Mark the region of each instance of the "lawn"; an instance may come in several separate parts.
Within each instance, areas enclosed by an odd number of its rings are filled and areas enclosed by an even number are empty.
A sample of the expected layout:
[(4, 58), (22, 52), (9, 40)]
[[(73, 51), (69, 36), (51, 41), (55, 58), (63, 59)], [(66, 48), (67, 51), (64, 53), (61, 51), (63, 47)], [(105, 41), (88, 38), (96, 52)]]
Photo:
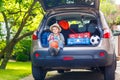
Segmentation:
[(31, 75), (31, 62), (9, 62), (7, 66), (7, 69), (5, 70), (0, 70), (0, 80), (19, 80), (24, 77), (29, 75), (30, 73)]

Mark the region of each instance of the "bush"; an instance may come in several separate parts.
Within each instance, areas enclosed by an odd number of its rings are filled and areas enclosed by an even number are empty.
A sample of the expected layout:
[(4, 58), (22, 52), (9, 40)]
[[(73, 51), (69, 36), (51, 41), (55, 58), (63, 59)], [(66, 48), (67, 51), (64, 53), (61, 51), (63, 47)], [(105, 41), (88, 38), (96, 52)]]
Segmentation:
[(23, 52), (25, 56), (26, 54), (29, 58), (30, 61), (30, 53), (31, 49), (30, 51), (31, 47), (31, 38), (26, 38), (24, 39), (17, 43), (17, 44), (14, 48), (12, 55), (12, 58), (16, 60), (16, 58), (20, 53), (20, 56)]
[(17, 61), (28, 61), (29, 60), (29, 56), (23, 53), (19, 53), (18, 55), (17, 53), (16, 60)]
[(119, 14), (116, 18), (116, 22), (115, 22), (118, 26), (120, 23), (120, 16)]

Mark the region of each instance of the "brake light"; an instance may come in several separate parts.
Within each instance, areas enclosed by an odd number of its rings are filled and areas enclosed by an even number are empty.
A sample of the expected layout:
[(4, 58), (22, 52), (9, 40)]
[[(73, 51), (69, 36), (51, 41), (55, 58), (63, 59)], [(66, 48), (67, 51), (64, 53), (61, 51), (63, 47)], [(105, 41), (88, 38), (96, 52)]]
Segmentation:
[(108, 29), (104, 29), (103, 39), (104, 38), (110, 38), (110, 33)]
[(105, 55), (105, 53), (104, 52), (100, 52), (99, 55), (100, 57), (104, 57)]
[(63, 56), (63, 60), (67, 61), (68, 60), (73, 60), (75, 58), (68, 56), (64, 57)]
[(37, 58), (41, 56), (40, 55), (39, 53), (35, 53), (35, 57)]
[(110, 33), (108, 32), (106, 33), (104, 33), (103, 38), (110, 38)]
[(32, 36), (32, 40), (37, 40), (38, 39), (37, 35), (37, 31), (35, 31)]

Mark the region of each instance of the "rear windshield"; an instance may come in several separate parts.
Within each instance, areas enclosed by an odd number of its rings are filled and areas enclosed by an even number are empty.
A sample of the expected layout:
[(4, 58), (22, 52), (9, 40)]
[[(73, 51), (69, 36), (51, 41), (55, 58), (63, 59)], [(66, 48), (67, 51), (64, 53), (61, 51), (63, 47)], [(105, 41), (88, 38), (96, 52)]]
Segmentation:
[(45, 6), (43, 6), (47, 9), (56, 8), (54, 7), (59, 7), (72, 6), (81, 6), (86, 7), (84, 6), (89, 7), (95, 7), (95, 0), (43, 0), (43, 2)]

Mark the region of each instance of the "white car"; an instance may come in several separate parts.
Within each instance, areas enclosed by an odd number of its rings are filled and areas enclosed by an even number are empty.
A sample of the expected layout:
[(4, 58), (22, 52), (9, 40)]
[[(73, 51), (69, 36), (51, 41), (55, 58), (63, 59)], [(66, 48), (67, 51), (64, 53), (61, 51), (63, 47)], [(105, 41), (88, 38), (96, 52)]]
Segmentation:
[[(64, 72), (67, 68), (67, 70), (74, 69), (80, 69), (82, 68), (87, 69), (91, 69), (91, 70), (95, 69), (103, 73), (104, 75), (104, 80), (115, 80), (116, 59), (114, 44), (114, 39), (111, 31), (102, 13), (99, 9), (99, 0), (38, 0), (41, 4), (46, 13), (37, 31), (36, 30), (32, 36), (32, 50), (31, 54), (32, 64), (32, 73), (35, 80), (44, 80), (47, 72), (52, 70), (56, 70), (60, 73)], [(62, 51), (59, 51), (59, 54), (56, 56), (51, 56), (49, 52), (48, 51), (49, 45), (47, 39), (50, 33), (49, 27), (54, 23), (58, 23), (59, 25), (62, 29), (61, 33), (62, 33), (65, 39), (65, 43), (64, 47)]]

